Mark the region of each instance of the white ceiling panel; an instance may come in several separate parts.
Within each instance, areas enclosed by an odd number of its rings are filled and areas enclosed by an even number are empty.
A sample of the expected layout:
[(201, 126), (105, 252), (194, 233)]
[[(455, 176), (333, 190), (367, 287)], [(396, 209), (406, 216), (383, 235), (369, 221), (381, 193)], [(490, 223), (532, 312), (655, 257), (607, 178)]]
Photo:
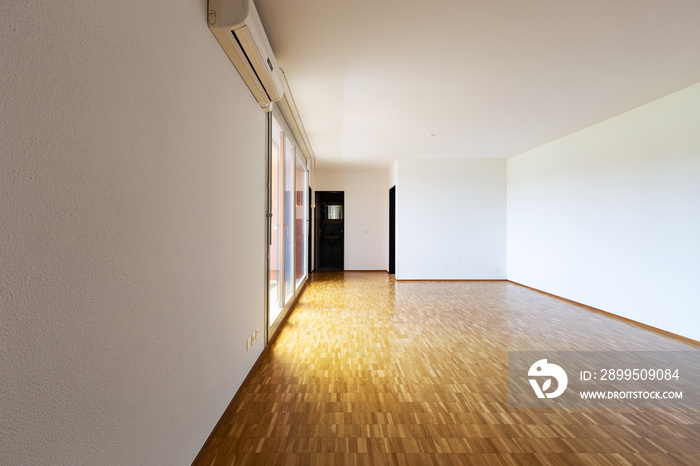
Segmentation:
[(348, 2), (321, 0), (256, 0), (256, 4), (276, 56), (287, 77), (320, 169), (383, 169), (399, 158), (506, 158), (571, 133), (691, 85), (700, 82), (700, 2), (696, 0), (459, 0), (359, 0)]

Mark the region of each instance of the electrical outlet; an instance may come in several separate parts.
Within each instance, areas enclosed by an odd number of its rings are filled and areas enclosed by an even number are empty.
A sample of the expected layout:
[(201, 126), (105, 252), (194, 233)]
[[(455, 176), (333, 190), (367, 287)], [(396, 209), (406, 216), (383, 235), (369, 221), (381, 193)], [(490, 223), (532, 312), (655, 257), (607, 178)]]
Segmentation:
[(494, 269), (494, 273), (500, 273), (500, 269), (499, 268), (495, 268), (497, 269)]
[(259, 337), (259, 329), (256, 328), (254, 332), (247, 338), (246, 343), (246, 351), (249, 351), (252, 346), (257, 340)]

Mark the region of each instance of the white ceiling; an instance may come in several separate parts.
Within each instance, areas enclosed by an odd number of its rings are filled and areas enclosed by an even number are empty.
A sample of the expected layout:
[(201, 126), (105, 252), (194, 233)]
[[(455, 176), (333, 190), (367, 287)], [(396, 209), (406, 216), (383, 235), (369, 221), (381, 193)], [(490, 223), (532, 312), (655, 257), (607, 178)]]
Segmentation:
[(317, 169), (386, 169), (394, 160), (404, 158), (507, 158), (636, 107), (700, 81), (700, 0), (256, 0), (256, 5), (279, 64), (284, 70), (317, 160)]

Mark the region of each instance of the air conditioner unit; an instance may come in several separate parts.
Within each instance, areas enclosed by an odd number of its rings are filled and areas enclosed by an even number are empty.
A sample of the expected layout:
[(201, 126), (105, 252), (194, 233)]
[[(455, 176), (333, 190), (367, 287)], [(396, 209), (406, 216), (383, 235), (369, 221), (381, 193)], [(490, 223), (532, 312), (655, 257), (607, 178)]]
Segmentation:
[(209, 27), (260, 105), (269, 110), (272, 102), (279, 100), (283, 94), (283, 87), (282, 78), (270, 45), (255, 7), (252, 0), (209, 0), (208, 15)]

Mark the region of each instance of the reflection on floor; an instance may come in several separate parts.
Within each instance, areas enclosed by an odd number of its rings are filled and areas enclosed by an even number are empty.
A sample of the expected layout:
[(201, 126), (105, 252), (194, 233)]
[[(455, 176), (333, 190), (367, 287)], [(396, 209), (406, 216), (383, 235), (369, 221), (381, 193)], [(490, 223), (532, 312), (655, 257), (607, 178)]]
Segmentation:
[(236, 402), (229, 407), (195, 464), (362, 465), (537, 464), (700, 464), (700, 412), (675, 410), (607, 409), (510, 409), (507, 403), (507, 351), (517, 350), (698, 350), (693, 346), (508, 282), (396, 282), (386, 273), (338, 272), (315, 272), (280, 334)]

